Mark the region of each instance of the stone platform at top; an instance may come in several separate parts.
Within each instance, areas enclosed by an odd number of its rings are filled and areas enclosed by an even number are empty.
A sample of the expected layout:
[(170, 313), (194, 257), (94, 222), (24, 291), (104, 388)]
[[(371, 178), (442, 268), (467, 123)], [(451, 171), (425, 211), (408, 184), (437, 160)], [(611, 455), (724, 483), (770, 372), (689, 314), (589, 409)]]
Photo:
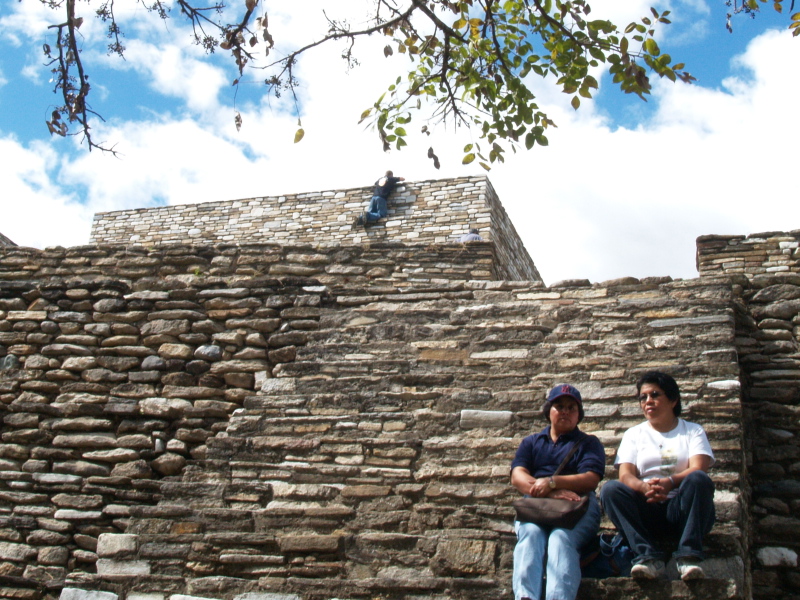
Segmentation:
[(353, 218), (367, 207), (373, 186), (347, 189), (117, 211), (95, 214), (90, 243), (152, 246), (161, 244), (276, 243), (283, 245), (328, 244), (339, 246), (390, 243), (421, 245), (456, 243), (459, 237), (471, 227), (478, 228), (483, 239), (494, 246), (495, 259), (508, 279), (541, 281), (540, 275), (487, 177), (477, 176), (401, 183), (390, 198), (388, 218), (365, 228), (352, 228)]

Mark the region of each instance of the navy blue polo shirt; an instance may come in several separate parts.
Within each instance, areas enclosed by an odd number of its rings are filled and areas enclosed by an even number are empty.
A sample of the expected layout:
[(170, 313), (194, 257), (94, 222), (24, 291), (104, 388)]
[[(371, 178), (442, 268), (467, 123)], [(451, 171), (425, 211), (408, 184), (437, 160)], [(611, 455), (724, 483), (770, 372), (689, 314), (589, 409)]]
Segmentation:
[(585, 433), (576, 428), (570, 432), (560, 435), (554, 444), (550, 437), (550, 425), (542, 431), (524, 438), (517, 451), (511, 466), (511, 471), (516, 467), (524, 467), (535, 478), (552, 476), (575, 442), (585, 440), (571, 458), (559, 475), (566, 475), (580, 474), (592, 471), (603, 478), (605, 467), (605, 456), (603, 446), (597, 437)]

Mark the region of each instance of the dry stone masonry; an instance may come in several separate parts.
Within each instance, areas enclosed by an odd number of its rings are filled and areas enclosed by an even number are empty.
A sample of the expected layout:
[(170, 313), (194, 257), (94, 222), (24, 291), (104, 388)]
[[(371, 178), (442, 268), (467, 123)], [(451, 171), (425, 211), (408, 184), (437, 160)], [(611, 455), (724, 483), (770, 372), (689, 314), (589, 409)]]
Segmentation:
[[(675, 578), (643, 585), (629, 579), (583, 580), (580, 599), (797, 598), (800, 507), (798, 444), (800, 274), (797, 269), (766, 274), (726, 273), (684, 281), (627, 278), (600, 283), (574, 279), (545, 287), (522, 246), (500, 246), (496, 236), (505, 214), (497, 202), (487, 226), (492, 240), (478, 243), (408, 243), (392, 236), (366, 241), (267, 243), (243, 237), (238, 244), (209, 239), (194, 245), (183, 239), (40, 250), (12, 247), (0, 249), (0, 597), (40, 600), (148, 600), (509, 599), (514, 539), (508, 466), (520, 439), (541, 427), (540, 403), (551, 385), (566, 380), (582, 389), (587, 403), (583, 426), (606, 444), (608, 478), (622, 432), (642, 419), (631, 387), (638, 374), (653, 367), (670, 371), (680, 381), (687, 418), (704, 424), (714, 449), (717, 522), (708, 540), (707, 580), (687, 584)], [(451, 189), (465, 180), (408, 183), (405, 189)]]
[(701, 236), (697, 241), (697, 264), (700, 275), (743, 274), (749, 277), (765, 274), (796, 273), (800, 272), (800, 229), (786, 233), (774, 232), (753, 234), (746, 236), (723, 236), (715, 235)]
[(6, 247), (15, 246), (16, 244), (11, 240), (5, 236), (1, 233), (0, 234), (0, 247)]
[(388, 218), (366, 228), (351, 228), (354, 217), (366, 209), (372, 194), (372, 186), (363, 188), (144, 209), (98, 213), (93, 222), (91, 243), (133, 244), (147, 246), (155, 244), (212, 244), (248, 241), (294, 245), (326, 243), (341, 245), (362, 245), (380, 242), (397, 242), (420, 245), (453, 243), (471, 227), (478, 228), (484, 240), (494, 241), (494, 250), (507, 272), (503, 274), (503, 279), (524, 279), (539, 282), (541, 278), (489, 181), (485, 176), (401, 183), (390, 199)]

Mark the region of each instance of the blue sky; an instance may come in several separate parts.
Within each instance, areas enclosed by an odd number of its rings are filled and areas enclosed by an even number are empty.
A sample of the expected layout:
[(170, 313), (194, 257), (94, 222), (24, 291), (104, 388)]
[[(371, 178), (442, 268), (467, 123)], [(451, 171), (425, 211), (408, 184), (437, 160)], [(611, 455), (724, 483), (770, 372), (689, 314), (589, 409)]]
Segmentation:
[[(287, 100), (269, 99), (254, 76), (240, 87), (235, 108), (231, 59), (222, 56), (209, 60), (195, 47), (178, 19), (164, 24), (152, 19), (132, 0), (117, 0), (117, 12), (128, 36), (126, 60), (105, 56), (103, 28), (91, 18), (91, 4), (77, 3), (87, 18), (83, 26), (85, 62), (93, 78), (92, 107), (108, 120), (95, 123), (94, 139), (116, 145), (120, 158), (87, 151), (74, 139), (50, 138), (44, 123), (57, 100), (40, 49), (56, 16), (35, 0), (0, 4), (0, 155), (4, 182), (0, 231), (19, 244), (37, 247), (86, 244), (94, 212), (167, 204), (208, 201), (367, 185), (388, 167), (411, 181), (483, 173), (479, 166), (461, 166), (461, 148), (473, 139), (468, 132), (443, 128), (401, 152), (382, 153), (375, 134), (356, 124), (361, 112), (380, 95), (403, 64), (397, 56), (385, 60), (380, 51), (385, 41), (374, 37), (357, 47), (362, 65), (347, 73), (335, 46), (309, 55), (301, 64), (304, 141), (292, 144), (297, 118)], [(724, 0), (676, 0), (656, 3), (658, 10), (671, 9), (673, 24), (659, 33), (661, 50), (683, 60), (698, 82), (693, 86), (657, 81), (648, 103), (619, 93), (604, 76), (594, 102), (585, 102), (577, 113), (568, 106), (569, 99), (549, 84), (539, 88), (538, 99), (560, 126), (548, 133), (551, 146), (517, 153), (488, 174), (546, 282), (579, 277), (599, 281), (628, 275), (694, 277), (694, 239), (699, 235), (800, 229), (800, 215), (791, 181), (796, 162), (787, 148), (800, 84), (794, 75), (800, 54), (800, 40), (787, 33), (788, 15), (777, 15), (768, 4), (754, 21), (742, 15), (733, 20), (734, 34), (726, 32)], [(325, 0), (306, 0), (300, 12), (291, 0), (275, 0), (266, 4), (279, 49), (291, 47), (324, 30), (321, 12)], [(608, 17), (621, 26), (648, 13), (650, 1), (596, 0), (592, 15)], [(432, 142), (443, 163), (436, 171), (424, 153)], [(364, 0), (339, 1), (336, 8), (358, 10)], [(234, 126), (235, 110), (242, 112), (244, 124), (238, 133)]]

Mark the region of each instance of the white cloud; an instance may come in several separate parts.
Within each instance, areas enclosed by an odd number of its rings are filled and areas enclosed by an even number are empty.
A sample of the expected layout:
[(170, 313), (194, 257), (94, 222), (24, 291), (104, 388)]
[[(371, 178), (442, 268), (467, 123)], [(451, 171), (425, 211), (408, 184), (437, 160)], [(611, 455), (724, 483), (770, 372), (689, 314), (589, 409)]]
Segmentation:
[(157, 45), (133, 40), (127, 43), (124, 62), (115, 56), (109, 57), (108, 64), (118, 68), (132, 67), (147, 81), (152, 89), (164, 95), (182, 99), (189, 110), (204, 113), (219, 109), (217, 96), (222, 87), (230, 83), (221, 69), (195, 56), (190, 52), (173, 44), (162, 44)]
[(37, 247), (60, 245), (68, 246), (85, 244), (88, 240), (92, 215), (87, 208), (79, 203), (74, 195), (64, 190), (57, 184), (53, 175), (57, 168), (58, 158), (53, 150), (44, 144), (38, 143), (29, 148), (24, 147), (13, 138), (0, 138), (0, 154), (3, 164), (3, 187), (2, 232), (19, 245)]

